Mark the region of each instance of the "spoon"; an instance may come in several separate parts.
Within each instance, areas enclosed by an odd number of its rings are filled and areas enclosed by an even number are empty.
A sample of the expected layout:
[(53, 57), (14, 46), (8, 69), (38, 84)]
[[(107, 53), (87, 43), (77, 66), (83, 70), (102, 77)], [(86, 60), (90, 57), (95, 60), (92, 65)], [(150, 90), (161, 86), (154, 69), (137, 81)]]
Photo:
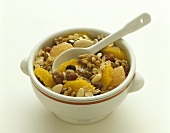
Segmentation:
[(136, 18), (132, 20), (128, 23), (121, 29), (116, 32), (111, 34), (103, 39), (97, 43), (89, 47), (85, 48), (72, 48), (68, 50), (67, 50), (62, 53), (57, 57), (56, 58), (53, 63), (52, 68), (53, 73), (61, 64), (74, 58), (76, 58), (80, 55), (85, 54), (94, 54), (96, 53), (105, 47), (121, 38), (126, 35), (135, 31), (141, 28), (150, 23), (151, 19), (150, 15), (146, 13), (143, 13)]

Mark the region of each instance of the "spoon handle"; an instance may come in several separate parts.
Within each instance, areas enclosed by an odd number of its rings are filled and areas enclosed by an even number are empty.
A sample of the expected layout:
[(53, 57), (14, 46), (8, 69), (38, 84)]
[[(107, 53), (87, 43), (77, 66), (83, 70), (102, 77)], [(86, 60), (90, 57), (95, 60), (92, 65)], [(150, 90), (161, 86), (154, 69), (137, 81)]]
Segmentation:
[(145, 13), (142, 14), (125, 25), (123, 29), (124, 35), (126, 35), (135, 31), (143, 27), (151, 22), (151, 18), (149, 14)]
[(108, 36), (102, 40), (97, 43), (96, 45), (92, 45), (92, 46), (88, 48), (91, 52), (91, 53), (95, 53), (102, 49), (108, 45), (114, 42), (122, 37), (139, 29), (150, 23), (151, 19), (150, 15), (146, 13), (144, 13), (140, 15), (139, 16), (128, 23), (121, 29), (118, 31)]

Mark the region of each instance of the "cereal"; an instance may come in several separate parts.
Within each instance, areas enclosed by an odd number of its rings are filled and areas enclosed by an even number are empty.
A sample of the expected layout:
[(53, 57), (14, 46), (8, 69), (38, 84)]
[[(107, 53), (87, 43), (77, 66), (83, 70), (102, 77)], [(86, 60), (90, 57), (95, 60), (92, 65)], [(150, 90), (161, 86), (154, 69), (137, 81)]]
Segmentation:
[(87, 54), (79, 55), (77, 59), (72, 59), (68, 61), (63, 63), (59, 66), (55, 72), (52, 72), (52, 65), (56, 57), (66, 50), (71, 48), (78, 47), (83, 48), (91, 46), (103, 39), (105, 37), (102, 35), (97, 35), (93, 39), (88, 33), (82, 32), (72, 33), (65, 36), (55, 37), (53, 46), (47, 46), (39, 50), (39, 51), (35, 57), (34, 66), (34, 71), (35, 75), (40, 82), (50, 90), (55, 92), (66, 96), (79, 97), (90, 97), (98, 95), (105, 93), (114, 89), (118, 86), (124, 81), (128, 74), (130, 70), (130, 66), (128, 63), (125, 53), (118, 47), (114, 45), (114, 43), (110, 44), (99, 52), (95, 54)]
[(93, 54), (82, 54), (84, 55), (79, 55), (78, 58), (80, 59), (80, 63), (85, 66), (87, 66), (88, 69), (98, 68), (100, 65), (102, 61), (101, 58), (100, 59), (97, 55)]
[[(35, 58), (34, 65), (35, 68), (40, 68), (38, 67), (44, 68), (44, 69), (49, 71), (51, 73), (52, 64), (54, 60), (54, 58), (50, 56), (50, 55), (47, 51), (46, 53), (47, 48), (44, 48), (45, 49), (40, 49), (40, 50), (36, 56)], [(49, 50), (50, 48), (51, 47), (48, 48)]]

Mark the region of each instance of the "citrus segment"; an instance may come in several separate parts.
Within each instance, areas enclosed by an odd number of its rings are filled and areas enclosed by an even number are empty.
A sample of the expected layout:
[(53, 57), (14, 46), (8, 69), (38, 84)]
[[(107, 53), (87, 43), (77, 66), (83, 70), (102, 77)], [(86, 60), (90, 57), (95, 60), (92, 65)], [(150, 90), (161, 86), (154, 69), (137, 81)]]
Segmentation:
[(72, 81), (66, 81), (66, 82), (63, 86), (63, 88), (66, 88), (71, 87), (73, 90), (78, 91), (79, 89), (85, 87), (83, 86), (87, 86), (89, 89), (93, 90), (94, 88), (95, 87), (86, 81), (80, 78), (77, 79)]
[(101, 50), (102, 53), (109, 53), (113, 54), (115, 58), (117, 58), (121, 60), (126, 60), (127, 58), (125, 54), (119, 47), (113, 46), (108, 46)]

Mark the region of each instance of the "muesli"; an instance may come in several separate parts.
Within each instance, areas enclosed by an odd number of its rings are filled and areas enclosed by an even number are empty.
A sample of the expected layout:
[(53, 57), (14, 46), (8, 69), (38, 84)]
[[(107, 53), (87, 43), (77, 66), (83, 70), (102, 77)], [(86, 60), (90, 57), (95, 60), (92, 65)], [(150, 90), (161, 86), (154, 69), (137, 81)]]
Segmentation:
[(73, 59), (62, 64), (59, 67), (55, 72), (52, 72), (52, 65), (55, 58), (64, 51), (76, 47), (88, 47), (93, 45), (105, 37), (102, 35), (97, 35), (93, 39), (89, 34), (84, 32), (79, 33), (73, 33), (68, 35), (64, 37), (58, 37), (54, 38), (54, 44), (51, 48), (50, 46), (40, 49), (35, 58), (34, 65), (34, 73), (38, 80), (45, 86), (52, 91), (68, 96), (79, 97), (89, 97), (102, 94), (107, 92), (117, 87), (124, 81), (128, 74), (130, 69), (125, 53), (118, 47), (114, 45), (114, 43), (110, 44), (99, 52), (95, 54), (89, 54), (79, 55), (77, 59)]

